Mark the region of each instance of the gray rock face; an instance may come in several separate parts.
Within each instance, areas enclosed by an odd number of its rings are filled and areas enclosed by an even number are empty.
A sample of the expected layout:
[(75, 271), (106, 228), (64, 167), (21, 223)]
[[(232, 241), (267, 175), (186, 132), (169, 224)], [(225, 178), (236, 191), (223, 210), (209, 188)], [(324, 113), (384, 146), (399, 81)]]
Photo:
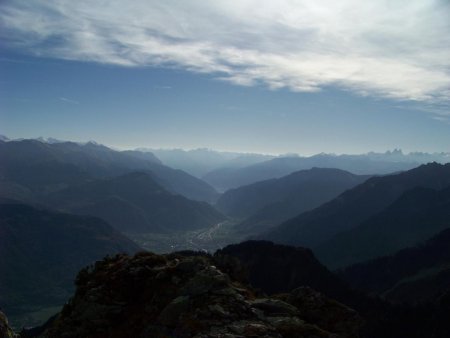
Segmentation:
[(354, 338), (359, 337), (359, 330), (363, 324), (363, 320), (356, 311), (336, 301), (331, 299), (316, 291), (308, 287), (301, 287), (292, 291), (288, 294), (280, 295), (276, 297), (292, 305), (299, 311), (298, 315), (310, 323), (312, 323), (324, 329), (335, 333), (344, 338)]
[(251, 303), (252, 306), (263, 311), (265, 314), (276, 315), (298, 315), (299, 313), (297, 308), (287, 303), (277, 299), (264, 298), (260, 298), (253, 301)]

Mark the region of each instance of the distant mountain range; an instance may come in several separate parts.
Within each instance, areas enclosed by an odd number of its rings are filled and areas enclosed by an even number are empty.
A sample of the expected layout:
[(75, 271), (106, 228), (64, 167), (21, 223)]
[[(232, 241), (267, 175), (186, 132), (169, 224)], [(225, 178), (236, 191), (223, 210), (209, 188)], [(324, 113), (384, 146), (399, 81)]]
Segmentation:
[(34, 140), (24, 140), (22, 141), (0, 141), (0, 184), (5, 187), (2, 193), (4, 197), (24, 198), (30, 193), (45, 193), (58, 190), (73, 184), (79, 184), (91, 179), (111, 177), (125, 174), (134, 171), (148, 171), (152, 173), (155, 180), (170, 192), (177, 193), (191, 199), (210, 202), (215, 200), (218, 195), (214, 189), (203, 181), (180, 170), (173, 169), (164, 165), (152, 154), (126, 151), (122, 152), (113, 150), (107, 147), (93, 143), (81, 144), (71, 142), (53, 143), (47, 143)]
[(1, 199), (0, 204), (0, 304), (11, 317), (40, 310), (44, 307), (59, 306), (66, 302), (74, 288), (73, 281), (77, 273), (81, 268), (98, 260), (109, 254), (124, 252), (133, 253), (141, 249), (101, 219), (88, 216), (79, 216), (32, 207), (16, 201)]
[(310, 169), (314, 167), (325, 168), (334, 168), (348, 171), (354, 174), (366, 175), (383, 174), (388, 174), (411, 169), (421, 164), (436, 161), (440, 163), (450, 162), (450, 153), (427, 154), (423, 153), (412, 153), (405, 155), (400, 151), (394, 151), (381, 154), (373, 153), (358, 155), (346, 155), (320, 154), (309, 157), (302, 157), (298, 156), (290, 157), (279, 157), (242, 168), (220, 168), (205, 174), (202, 178), (219, 191), (223, 191), (256, 182), (273, 178), (278, 178), (299, 170)]
[[(432, 162), (445, 163), (450, 162), (450, 153), (434, 153), (416, 152), (404, 153), (398, 149), (381, 153), (369, 152), (365, 154), (353, 155), (339, 155), (322, 153), (311, 156), (300, 156), (293, 154), (270, 155), (266, 154), (217, 151), (212, 149), (202, 148), (190, 150), (174, 149), (136, 148), (138, 149), (118, 152), (123, 154), (132, 155), (137, 158), (181, 170), (203, 180), (221, 192), (260, 181), (284, 176), (296, 171), (310, 169), (314, 167), (343, 169), (352, 173), (366, 175), (387, 174), (411, 169), (421, 164)], [(213, 200), (218, 196), (208, 196), (209, 200), (202, 196), (202, 192), (192, 191), (192, 186), (187, 187), (183, 184), (177, 181), (173, 189), (189, 198), (208, 201)], [(53, 138), (40, 137), (33, 140), (46, 144), (64, 144), (71, 143), (83, 147), (88, 145), (102, 147), (101, 145), (93, 141), (85, 143), (77, 143), (64, 141)], [(0, 141), (8, 142), (31, 141), (23, 139), (12, 139), (0, 134)], [(161, 178), (167, 185), (169, 180), (160, 173)], [(143, 169), (141, 165), (137, 167), (132, 165), (134, 169)], [(177, 175), (171, 175), (171, 179), (178, 178)], [(177, 184), (181, 184), (181, 189)]]
[(299, 171), (280, 178), (267, 180), (229, 190), (222, 195), (215, 206), (228, 216), (240, 219), (244, 219), (236, 228), (242, 231), (252, 233), (260, 232), (308, 210), (315, 208), (328, 201), (345, 191), (365, 181), (370, 176), (356, 175), (342, 170), (323, 168), (315, 168)]
[[(33, 138), (33, 140), (41, 141), (40, 142), (52, 144), (53, 143), (59, 143), (68, 142), (51, 137), (47, 137), (47, 138), (40, 136), (41, 137)], [(0, 135), (0, 140), (3, 141), (22, 141), (26, 139), (24, 138), (19, 138), (11, 139), (4, 135)], [(78, 143), (80, 144), (84, 144), (88, 142), (83, 142), (85, 143)], [(90, 141), (94, 143), (96, 142), (92, 141)]]
[(9, 138), (5, 136), (0, 134), (0, 141), (9, 141), (10, 139)]
[[(351, 232), (347, 237), (346, 244), (342, 243), (341, 248), (346, 250), (338, 253), (333, 249), (334, 236), (341, 236), (344, 231), (363, 231), (365, 222), (371, 219), (383, 220), (384, 225), (390, 217), (397, 217), (398, 212), (393, 212), (391, 216), (389, 210), (401, 210), (403, 204), (401, 200), (390, 209), (386, 209), (408, 191), (418, 187), (440, 190), (450, 187), (450, 164), (443, 165), (432, 163), (398, 174), (371, 178), (352, 189), (348, 190), (329, 202), (313, 210), (301, 214), (285, 222), (262, 236), (263, 238), (286, 244), (309, 247), (320, 252), (319, 258), (326, 256), (324, 252), (333, 252), (325, 262), (329, 266), (333, 267), (342, 266), (339, 260), (355, 247), (372, 247), (372, 240), (371, 236), (366, 236), (364, 242), (355, 243)], [(408, 236), (408, 223), (395, 222), (395, 218), (391, 220), (392, 227), (386, 226), (386, 231), (393, 235), (400, 226), (402, 233), (402, 241), (391, 247), (394, 251), (400, 249), (402, 245), (411, 245), (413, 241), (424, 240), (432, 235), (434, 231), (440, 231), (447, 221), (444, 210), (443, 219), (432, 227), (425, 221), (411, 227), (412, 234)], [(414, 213), (420, 214), (420, 210), (410, 209), (414, 201), (414, 195), (404, 197), (411, 204), (402, 211), (410, 213), (407, 217), (414, 218)], [(428, 202), (423, 205), (424, 213), (428, 212)], [(380, 248), (379, 254), (387, 253)], [(428, 197), (420, 197), (423, 202)], [(376, 228), (377, 224), (373, 223), (372, 228)], [(359, 260), (357, 256), (352, 260)], [(440, 208), (437, 202), (436, 208)], [(361, 235), (358, 240), (362, 239)]]
[(177, 230), (184, 231), (211, 226), (226, 219), (208, 203), (190, 200), (183, 196), (170, 193), (157, 183), (151, 175), (147, 173), (135, 172), (111, 178), (93, 180), (85, 183), (69, 187), (47, 195), (44, 201), (47, 205), (74, 213), (97, 216), (107, 221), (117, 229), (124, 232), (131, 233), (168, 232)]
[(276, 156), (251, 153), (225, 152), (217, 151), (203, 148), (191, 150), (175, 149), (156, 149), (138, 148), (137, 150), (141, 152), (150, 152), (156, 155), (164, 164), (174, 168), (183, 170), (197, 177), (201, 177), (211, 171), (221, 168), (240, 168), (271, 159)]

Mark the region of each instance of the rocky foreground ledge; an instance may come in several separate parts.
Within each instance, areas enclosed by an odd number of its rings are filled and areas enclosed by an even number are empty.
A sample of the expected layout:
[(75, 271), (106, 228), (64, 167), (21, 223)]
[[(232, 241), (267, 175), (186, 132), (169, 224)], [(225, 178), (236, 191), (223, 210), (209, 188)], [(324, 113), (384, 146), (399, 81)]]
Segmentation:
[(158, 255), (150, 253), (139, 253), (134, 256), (120, 255), (97, 262), (94, 266), (81, 270), (76, 281), (77, 289), (75, 295), (57, 316), (42, 329), (22, 334), (28, 337), (89, 337), (93, 338), (108, 337), (127, 337), (182, 338), (186, 337), (205, 338), (269, 337), (316, 338), (358, 337), (358, 331), (362, 323), (361, 319), (355, 311), (308, 288), (299, 288), (288, 294), (269, 297), (257, 293), (236, 275), (232, 276), (221, 271), (240, 271), (229, 266), (220, 267), (221, 263), (210, 256), (181, 254)]
[(0, 311), (0, 338), (15, 338), (19, 336), (15, 334), (9, 325), (8, 320), (4, 313)]

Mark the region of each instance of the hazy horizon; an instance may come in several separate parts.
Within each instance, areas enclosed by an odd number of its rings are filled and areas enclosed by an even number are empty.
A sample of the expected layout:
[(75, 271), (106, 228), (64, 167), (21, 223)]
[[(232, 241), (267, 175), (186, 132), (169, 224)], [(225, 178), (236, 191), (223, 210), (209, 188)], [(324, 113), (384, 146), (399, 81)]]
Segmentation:
[(260, 155), (278, 157), (307, 157), (319, 155), (330, 155), (334, 156), (349, 155), (362, 155), (375, 154), (379, 155), (394, 154), (400, 154), (405, 156), (421, 154), (434, 155), (450, 155), (450, 152), (431, 152), (411, 151), (407, 152), (399, 148), (387, 149), (384, 151), (376, 151), (370, 150), (358, 153), (332, 152), (306, 153), (297, 153), (293, 152), (283, 153), (269, 153), (233, 150), (225, 150), (206, 147), (189, 148), (175, 147), (170, 148), (152, 147), (153, 146), (145, 147), (138, 146), (130, 147), (119, 147), (99, 142), (93, 139), (87, 140), (80, 140), (58, 139), (51, 136), (23, 137), (12, 138), (7, 135), (0, 133), (0, 136), (6, 137), (10, 141), (35, 140), (46, 143), (57, 143), (72, 142), (80, 144), (85, 144), (92, 143), (105, 146), (113, 150), (120, 151), (136, 150), (144, 152), (167, 151), (181, 151), (185, 152), (208, 151), (226, 154), (253, 155)]

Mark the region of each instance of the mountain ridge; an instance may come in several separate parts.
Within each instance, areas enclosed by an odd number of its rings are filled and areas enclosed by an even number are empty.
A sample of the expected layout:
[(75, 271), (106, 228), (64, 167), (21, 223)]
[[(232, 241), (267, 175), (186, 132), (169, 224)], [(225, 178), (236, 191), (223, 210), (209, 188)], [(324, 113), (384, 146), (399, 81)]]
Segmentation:
[[(417, 245), (403, 249), (389, 256), (385, 256), (355, 264), (344, 269), (338, 270), (338, 275), (353, 287), (362, 291), (374, 294), (381, 295), (385, 298), (397, 301), (412, 302), (429, 301), (450, 290), (450, 227), (435, 235), (429, 239)], [(446, 284), (429, 283), (426, 288), (408, 290), (408, 286), (413, 286), (419, 282), (431, 277), (437, 279), (442, 272), (447, 272)], [(400, 294), (401, 289), (406, 294)], [(430, 274), (424, 274), (427, 270)], [(431, 291), (434, 291), (434, 296)]]
[(218, 190), (223, 191), (233, 188), (272, 178), (278, 178), (299, 170), (310, 169), (314, 167), (341, 169), (359, 175), (379, 175), (411, 169), (421, 164), (416, 161), (409, 161), (401, 162), (375, 158), (373, 159), (367, 155), (340, 155), (318, 154), (308, 157), (279, 157), (239, 169), (222, 168), (211, 172), (201, 177), (207, 182)]
[(380, 212), (396, 200), (403, 192), (418, 186), (440, 189), (450, 185), (450, 164), (429, 163), (402, 173), (370, 178), (365, 182), (343, 193), (336, 198), (315, 209), (301, 214), (283, 223), (260, 237), (264, 239), (286, 244), (299, 245), (314, 248), (340, 232), (352, 229), (371, 216)]
[(72, 142), (66, 142), (49, 144), (34, 140), (15, 141), (0, 142), (0, 156), (2, 160), (0, 164), (0, 177), (2, 182), (13, 182), (38, 193), (44, 193), (57, 190), (68, 185), (82, 183), (89, 179), (110, 177), (125, 174), (131, 171), (147, 171), (152, 172), (154, 176), (167, 190), (181, 194), (191, 199), (213, 202), (217, 197), (217, 192), (205, 182), (180, 170), (176, 170), (161, 164), (159, 160), (147, 154), (140, 154), (116, 151), (105, 146), (93, 143), (87, 143), (82, 145)]
[(295, 172), (277, 179), (272, 179), (229, 190), (222, 195), (216, 203), (216, 207), (228, 216), (242, 219), (236, 227), (237, 230), (249, 233), (257, 233), (279, 224), (305, 211), (313, 209), (330, 200), (347, 190), (365, 181), (370, 176), (356, 175), (339, 169), (323, 168), (314, 168)]
[(132, 172), (117, 177), (93, 180), (80, 185), (72, 186), (49, 195), (46, 200), (47, 205), (78, 214), (84, 214), (93, 215), (105, 219), (118, 230), (129, 233), (162, 232), (168, 232), (178, 230), (190, 230), (208, 227), (222, 221), (226, 218), (205, 202), (190, 200), (183, 196), (170, 193), (153, 179), (153, 175), (143, 172)]
[(370, 217), (355, 228), (339, 233), (329, 240), (315, 248), (315, 253), (319, 259), (332, 269), (339, 268), (378, 257), (392, 254), (399, 250), (416, 244), (428, 238), (450, 226), (450, 186), (441, 190), (419, 187), (414, 188), (403, 193), (400, 197), (384, 210)]

